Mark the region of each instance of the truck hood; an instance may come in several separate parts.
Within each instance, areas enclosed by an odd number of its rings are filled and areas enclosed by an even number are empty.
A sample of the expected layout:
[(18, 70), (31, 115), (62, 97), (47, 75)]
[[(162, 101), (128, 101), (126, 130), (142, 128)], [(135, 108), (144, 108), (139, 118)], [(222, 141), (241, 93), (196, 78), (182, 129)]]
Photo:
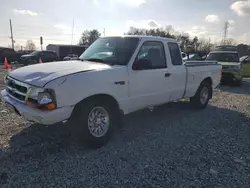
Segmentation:
[(9, 76), (22, 82), (36, 86), (41, 87), (42, 87), (48, 82), (57, 78), (76, 73), (80, 72), (84, 72), (98, 70), (110, 69), (112, 67), (109, 65), (99, 63), (84, 61), (85, 62), (79, 61), (61, 61), (59, 62), (54, 62), (41, 64), (37, 64), (24, 67), (14, 70), (9, 73)]
[(236, 66), (241, 64), (238, 62), (222, 62), (218, 61), (217, 63), (223, 66)]

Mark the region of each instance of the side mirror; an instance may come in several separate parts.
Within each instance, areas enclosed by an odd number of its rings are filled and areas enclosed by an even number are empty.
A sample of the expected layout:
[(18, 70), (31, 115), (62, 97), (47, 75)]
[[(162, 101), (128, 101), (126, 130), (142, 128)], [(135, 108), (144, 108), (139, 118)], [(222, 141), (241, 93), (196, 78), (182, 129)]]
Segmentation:
[(145, 70), (152, 69), (152, 64), (149, 60), (145, 59), (140, 59), (135, 62), (134, 63), (132, 67), (133, 70)]

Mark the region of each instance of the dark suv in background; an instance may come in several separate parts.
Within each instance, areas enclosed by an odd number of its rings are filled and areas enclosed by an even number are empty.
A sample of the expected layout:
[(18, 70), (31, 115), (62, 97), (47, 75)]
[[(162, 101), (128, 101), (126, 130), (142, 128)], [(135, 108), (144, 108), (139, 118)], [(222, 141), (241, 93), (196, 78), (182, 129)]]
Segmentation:
[(51, 51), (35, 51), (29, 54), (23, 55), (20, 57), (20, 62), (18, 63), (25, 65), (25, 66), (28, 65), (39, 63), (39, 59), (41, 59), (43, 63), (49, 62), (58, 61), (58, 57), (56, 53), (57, 52)]

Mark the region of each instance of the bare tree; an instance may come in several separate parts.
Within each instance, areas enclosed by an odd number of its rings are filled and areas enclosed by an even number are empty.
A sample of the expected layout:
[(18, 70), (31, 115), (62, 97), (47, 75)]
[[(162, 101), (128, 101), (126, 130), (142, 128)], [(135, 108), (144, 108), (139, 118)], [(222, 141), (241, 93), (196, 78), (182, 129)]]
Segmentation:
[(237, 44), (235, 40), (231, 38), (226, 39), (221, 41), (221, 45), (230, 45), (235, 46)]
[(215, 47), (208, 41), (210, 40), (203, 39), (199, 39), (198, 45), (198, 49), (199, 51), (208, 53)]
[(79, 42), (80, 45), (90, 45), (101, 36), (101, 34), (98, 30), (94, 29), (95, 30), (86, 30), (83, 32)]
[(237, 45), (237, 50), (240, 57), (247, 55), (250, 55), (248, 52), (249, 52), (249, 48), (247, 44), (241, 44)]
[(146, 35), (147, 30), (146, 29), (142, 29), (133, 27), (130, 27), (128, 32), (124, 34), (129, 35)]
[[(21, 45), (19, 44), (14, 44), (14, 50), (17, 51), (21, 49)], [(12, 48), (12, 44), (11, 46), (9, 43), (8, 48)]]
[(34, 42), (31, 40), (27, 40), (25, 48), (27, 50), (33, 51), (36, 50), (36, 46)]
[(169, 25), (167, 26), (163, 29), (165, 32), (166, 33), (169, 35), (173, 36), (177, 33), (176, 32), (172, 26), (173, 25)]
[(15, 48), (16, 51), (21, 50), (21, 45), (19, 44), (15, 44), (14, 48)]

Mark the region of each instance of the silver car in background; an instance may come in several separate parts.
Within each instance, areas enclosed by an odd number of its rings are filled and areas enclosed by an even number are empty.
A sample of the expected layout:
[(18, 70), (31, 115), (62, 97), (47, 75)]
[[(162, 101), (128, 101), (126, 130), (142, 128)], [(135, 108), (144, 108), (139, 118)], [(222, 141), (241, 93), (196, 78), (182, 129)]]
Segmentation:
[(73, 60), (78, 60), (79, 59), (78, 55), (74, 54), (70, 54), (63, 58), (64, 61)]

